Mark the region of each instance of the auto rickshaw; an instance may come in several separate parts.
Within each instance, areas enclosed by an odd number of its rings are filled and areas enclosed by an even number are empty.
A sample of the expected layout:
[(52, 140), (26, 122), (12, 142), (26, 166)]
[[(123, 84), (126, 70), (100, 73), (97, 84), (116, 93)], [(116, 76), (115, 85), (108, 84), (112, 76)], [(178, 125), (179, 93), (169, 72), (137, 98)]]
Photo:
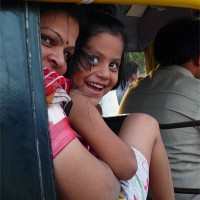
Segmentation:
[[(180, 0), (176, 1), (172, 0), (122, 0), (41, 0), (2, 0), (0, 4), (0, 71), (0, 142), (1, 150), (0, 169), (1, 185), (0, 198), (3, 200), (25, 200), (29, 199), (54, 200), (56, 199), (52, 159), (51, 154), (51, 147), (49, 137), (47, 113), (46, 107), (45, 94), (41, 89), (43, 86), (43, 74), (41, 68), (41, 57), (39, 17), (40, 2), (54, 3), (52, 2), (77, 3), (115, 4), (120, 7), (119, 17), (126, 25), (132, 21), (137, 24), (138, 29), (130, 29), (129, 37), (132, 37), (132, 45), (130, 51), (135, 51), (144, 52), (146, 66), (156, 67), (151, 52), (152, 50), (151, 41), (155, 33), (165, 21), (160, 20), (160, 25), (155, 27), (153, 32), (148, 35), (144, 35), (143, 28), (145, 23), (150, 22), (144, 20), (149, 19), (152, 27), (156, 24), (156, 19), (163, 19), (162, 14), (169, 15), (189, 16), (200, 10), (200, 0)], [(200, 193), (200, 188), (189, 189), (175, 188), (175, 192), (182, 193)], [(112, 122), (110, 126), (117, 131), (123, 118), (117, 119), (105, 119)], [(195, 125), (200, 125), (198, 120)], [(160, 10), (164, 10), (161, 15)], [(146, 68), (147, 72), (151, 70)], [(128, 16), (126, 14), (130, 11)]]

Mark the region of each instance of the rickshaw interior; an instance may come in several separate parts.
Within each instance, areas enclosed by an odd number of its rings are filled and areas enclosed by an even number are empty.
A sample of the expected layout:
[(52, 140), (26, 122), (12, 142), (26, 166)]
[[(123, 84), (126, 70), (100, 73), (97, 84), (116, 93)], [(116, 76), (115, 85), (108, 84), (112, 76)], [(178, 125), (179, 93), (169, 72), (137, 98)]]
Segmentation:
[[(3, 0), (0, 4), (1, 5), (0, 16), (1, 21), (0, 25), (1, 29), (0, 45), (1, 79), (0, 103), (1, 107), (0, 127), (1, 133), (1, 199), (56, 199), (50, 146), (48, 132), (47, 118), (44, 94), (40, 89), (43, 85), (43, 79), (41, 69), (41, 57), (39, 27), (39, 2), (45, 2), (48, 4), (57, 2), (68, 3), (78, 3), (115, 4), (117, 8), (117, 17), (124, 23), (127, 28), (130, 41), (130, 52), (138, 52), (143, 53), (145, 62), (144, 67), (147, 73), (156, 67), (156, 64), (152, 54), (152, 42), (155, 35), (162, 26), (171, 20), (182, 17), (199, 15), (199, 11), (200, 5), (198, 0), (189, 1), (185, 0), (181, 0), (176, 2), (170, 0), (166, 1), (130, 0), (123, 1), (113, 0), (106, 1), (100, 0), (88, 1), (68, 0), (52, 1), (54, 0), (16, 1), (9, 1)], [(104, 119), (112, 129), (117, 133), (126, 115), (106, 118)], [(193, 121), (166, 125), (161, 123), (160, 128), (174, 128), (200, 125), (200, 121)], [(180, 193), (200, 193), (200, 188), (189, 189), (185, 188), (175, 188), (175, 192)]]

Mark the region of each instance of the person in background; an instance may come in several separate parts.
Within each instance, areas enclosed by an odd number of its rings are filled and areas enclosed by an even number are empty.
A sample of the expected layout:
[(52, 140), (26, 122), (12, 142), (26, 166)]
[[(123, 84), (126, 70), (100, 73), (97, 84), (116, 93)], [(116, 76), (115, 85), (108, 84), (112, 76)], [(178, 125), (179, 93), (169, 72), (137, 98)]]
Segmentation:
[(109, 116), (113, 116), (118, 115), (119, 105), (125, 93), (131, 84), (136, 81), (139, 77), (139, 70), (138, 65), (131, 60), (130, 59), (127, 63), (127, 72), (129, 77), (130, 77), (124, 88), (118, 87), (117, 89), (113, 90), (112, 90), (105, 95), (104, 95), (99, 104), (100, 104), (102, 111), (102, 116), (104, 117)]
[(110, 116), (114, 116), (118, 114), (119, 105), (117, 96), (116, 91), (117, 90), (111, 90), (111, 91), (104, 95), (99, 103), (100, 106), (102, 111), (102, 116), (105, 117)]
[(98, 159), (87, 150), (80, 142), (76, 134), (69, 124), (67, 114), (68, 116), (71, 106), (72, 106), (71, 99), (67, 93), (70, 91), (70, 80), (68, 80), (62, 76), (68, 68), (67, 63), (74, 52), (75, 43), (79, 33), (79, 19), (78, 14), (80, 11), (76, 5), (70, 4), (45, 4), (41, 4), (40, 26), (41, 32), (42, 62), (44, 74), (44, 81), (48, 111), (49, 125), (53, 162), (55, 177), (56, 190), (58, 199), (79, 200), (93, 199), (98, 200), (107, 199), (112, 200), (116, 200), (119, 198), (120, 188), (120, 184), (110, 167), (105, 162)]
[[(148, 76), (140, 80), (138, 80), (136, 84), (132, 85), (122, 102), (120, 106), (119, 113), (126, 113), (141, 112), (149, 114), (156, 118), (160, 124), (165, 124), (189, 121), (200, 120), (200, 44), (199, 36), (200, 18), (185, 18), (181, 19), (178, 19), (169, 23), (159, 30), (155, 38), (154, 45), (154, 52), (155, 58), (159, 65), (156, 69), (150, 72)], [(181, 188), (192, 188), (200, 189), (200, 126), (193, 127), (190, 127), (160, 130), (164, 144), (167, 151), (172, 173), (174, 187)], [(175, 196), (176, 200), (200, 200), (200, 195), (194, 194), (176, 194)]]
[[(70, 94), (73, 101), (73, 105), (69, 117), (69, 122), (78, 134), (80, 139), (90, 152), (97, 156), (97, 158), (106, 162), (113, 171), (115, 175), (121, 182), (121, 195), (128, 200), (145, 199), (147, 195), (149, 184), (150, 182), (150, 190), (155, 199), (169, 200), (173, 200), (174, 196), (171, 176), (166, 153), (161, 139), (158, 124), (154, 118), (144, 114), (134, 114), (127, 117), (124, 122), (118, 136), (108, 127), (96, 107), (101, 99), (106, 93), (120, 85), (124, 86), (127, 80), (124, 73), (125, 69), (126, 53), (127, 42), (124, 27), (118, 20), (110, 15), (100, 12), (90, 12), (88, 15), (88, 24), (84, 24), (86, 28), (85, 32), (79, 34), (76, 44), (75, 50), (67, 75), (72, 81), (72, 87)], [(150, 172), (150, 181), (149, 178), (149, 170)]]
[(123, 89), (120, 87), (118, 87), (116, 91), (118, 102), (120, 104), (123, 97), (126, 92), (132, 83), (134, 83), (139, 77), (139, 68), (137, 64), (131, 60), (129, 60), (129, 63), (128, 61), (127, 65), (129, 76), (130, 77), (128, 82), (125, 88)]

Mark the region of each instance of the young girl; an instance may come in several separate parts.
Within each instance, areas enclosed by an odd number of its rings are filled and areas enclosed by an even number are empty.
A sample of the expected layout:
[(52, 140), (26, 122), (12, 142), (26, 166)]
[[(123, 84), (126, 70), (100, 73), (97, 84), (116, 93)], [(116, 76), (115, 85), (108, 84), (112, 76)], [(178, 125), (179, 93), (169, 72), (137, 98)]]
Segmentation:
[[(116, 88), (120, 85), (124, 87), (127, 80), (125, 71), (124, 62), (126, 59), (126, 51), (127, 43), (126, 36), (123, 25), (117, 20), (111, 16), (104, 13), (91, 13), (89, 25), (85, 25), (85, 31), (81, 32), (77, 41), (75, 49), (75, 53), (71, 63), (71, 68), (68, 68), (68, 75), (72, 80), (72, 88), (70, 95), (73, 101), (73, 105), (69, 117), (69, 122), (79, 135), (80, 139), (90, 151), (96, 155), (96, 157), (102, 160), (109, 165), (118, 179), (121, 180), (121, 195), (128, 200), (136, 200), (146, 199), (148, 190), (149, 182), (150, 184), (150, 191), (153, 199), (172, 200), (174, 197), (172, 181), (170, 169), (166, 153), (160, 135), (158, 124), (155, 119), (148, 115), (142, 114), (132, 114), (125, 119), (119, 134), (119, 138), (114, 134), (106, 124), (98, 111), (96, 107), (103, 96), (109, 91)], [(132, 151), (132, 156), (129, 155)]]

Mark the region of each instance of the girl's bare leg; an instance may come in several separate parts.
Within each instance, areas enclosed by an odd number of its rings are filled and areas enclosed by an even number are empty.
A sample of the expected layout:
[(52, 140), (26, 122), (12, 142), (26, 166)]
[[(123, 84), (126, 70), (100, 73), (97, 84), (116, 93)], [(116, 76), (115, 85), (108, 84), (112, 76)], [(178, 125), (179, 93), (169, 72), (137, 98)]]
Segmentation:
[(158, 200), (156, 199), (167, 200), (174, 200), (174, 195), (172, 179), (170, 167), (166, 152), (161, 138), (160, 133), (159, 127), (157, 121), (152, 117), (148, 115), (144, 114), (136, 113), (137, 114), (132, 114), (126, 118), (119, 133), (119, 137), (126, 142), (126, 143), (140, 151), (146, 158), (150, 167), (150, 183), (149, 181), (150, 188), (150, 192), (153, 199)]

